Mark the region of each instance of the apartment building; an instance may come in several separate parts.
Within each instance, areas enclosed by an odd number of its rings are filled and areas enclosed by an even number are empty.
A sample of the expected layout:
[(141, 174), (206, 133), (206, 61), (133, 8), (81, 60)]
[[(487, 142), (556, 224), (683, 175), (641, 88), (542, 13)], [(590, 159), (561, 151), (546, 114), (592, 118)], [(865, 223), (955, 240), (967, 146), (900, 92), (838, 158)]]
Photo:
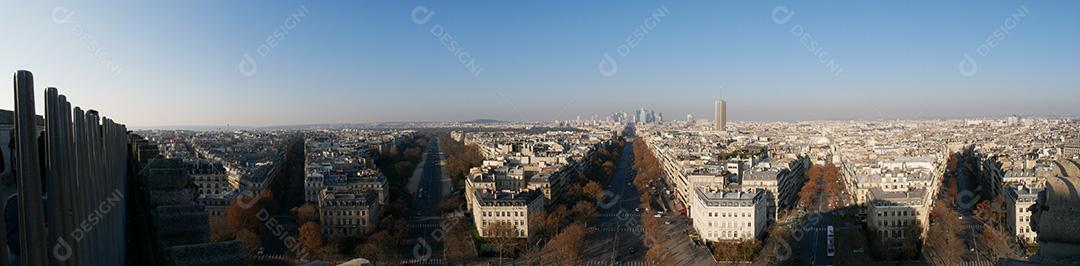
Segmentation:
[(694, 228), (703, 240), (710, 241), (729, 241), (755, 239), (761, 236), (768, 220), (767, 205), (768, 203), (765, 194), (762, 190), (742, 191), (726, 191), (719, 187), (701, 186), (694, 189), (694, 196), (689, 214)]
[(1038, 197), (1038, 194), (1045, 189), (1041, 187), (1034, 187), (1023, 185), (1013, 185), (1008, 187), (1006, 200), (1007, 222), (1009, 231), (1021, 241), (1029, 243), (1036, 243), (1037, 233), (1031, 227), (1031, 218), (1032, 212), (1029, 208), (1034, 205)]
[(465, 183), (465, 197), (474, 220), (477, 231), (484, 237), (490, 236), (487, 227), (493, 223), (507, 223), (513, 225), (518, 231), (517, 236), (523, 238), (533, 234), (528, 217), (537, 213), (542, 213), (547, 200), (559, 195), (552, 195), (563, 189), (568, 182), (584, 171), (596, 150), (604, 148), (610, 141), (611, 133), (607, 131), (571, 132), (565, 131), (550, 131), (537, 134), (523, 134), (511, 132), (478, 132), (460, 136), (469, 145), (474, 145), (479, 148), (485, 159), (480, 166), (471, 169)]
[(226, 211), (229, 205), (240, 195), (240, 191), (234, 190), (230, 192), (222, 194), (206, 194), (199, 196), (195, 201), (204, 207), (208, 215), (208, 220), (212, 226), (215, 222), (222, 222), (226, 217)]
[(338, 189), (331, 186), (320, 191), (318, 202), (321, 226), (324, 235), (337, 238), (351, 236), (362, 232), (365, 227), (375, 225), (381, 216), (382, 204), (378, 203), (378, 192), (368, 190)]
[(319, 194), (323, 189), (330, 188), (338, 190), (370, 190), (377, 193), (377, 202), (381, 204), (386, 204), (388, 200), (389, 187), (385, 176), (375, 169), (363, 169), (350, 174), (340, 173), (309, 173), (305, 180), (305, 200), (309, 202), (318, 202)]
[(222, 163), (213, 162), (206, 160), (196, 160), (192, 161), (188, 161), (189, 169), (189, 174), (193, 183), (198, 187), (199, 195), (218, 195), (227, 193), (239, 189), (239, 180), (233, 176), (229, 176)]
[(534, 215), (544, 213), (545, 198), (540, 191), (532, 190), (516, 192), (510, 191), (498, 191), (490, 189), (478, 189), (471, 192), (473, 200), (469, 202), (472, 212), (477, 231), (481, 237), (491, 237), (494, 233), (489, 230), (492, 224), (499, 223), (505, 223), (513, 226), (516, 238), (527, 238), (533, 235), (536, 227), (529, 218)]
[(868, 219), (868, 224), (872, 230), (878, 234), (882, 245), (889, 248), (910, 248), (920, 241), (928, 223), (929, 211), (926, 189), (890, 190), (885, 190), (881, 188), (870, 188), (870, 201), (867, 205)]

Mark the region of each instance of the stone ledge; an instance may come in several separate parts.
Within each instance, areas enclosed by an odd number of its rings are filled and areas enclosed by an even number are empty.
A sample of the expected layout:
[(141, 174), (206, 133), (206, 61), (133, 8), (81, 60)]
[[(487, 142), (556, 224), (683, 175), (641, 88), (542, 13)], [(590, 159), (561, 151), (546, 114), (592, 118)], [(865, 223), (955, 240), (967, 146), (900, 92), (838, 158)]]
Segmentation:
[(208, 215), (203, 207), (195, 204), (187, 204), (185, 205), (179, 205), (159, 206), (155, 214), (155, 218), (159, 227), (159, 234), (163, 237), (171, 235), (198, 233), (205, 233), (209, 232)]
[(175, 265), (179, 266), (194, 265), (249, 265), (246, 255), (241, 242), (236, 240), (231, 241), (169, 247), (165, 249), (165, 259), (166, 265)]
[(162, 190), (152, 191), (150, 194), (151, 205), (156, 206), (180, 205), (193, 203), (194, 199), (193, 189), (185, 188), (184, 189)]
[(208, 232), (203, 232), (201, 233), (182, 234), (176, 235), (162, 236), (160, 240), (162, 246), (166, 248), (176, 246), (197, 244), (202, 243), (206, 243), (210, 241)]

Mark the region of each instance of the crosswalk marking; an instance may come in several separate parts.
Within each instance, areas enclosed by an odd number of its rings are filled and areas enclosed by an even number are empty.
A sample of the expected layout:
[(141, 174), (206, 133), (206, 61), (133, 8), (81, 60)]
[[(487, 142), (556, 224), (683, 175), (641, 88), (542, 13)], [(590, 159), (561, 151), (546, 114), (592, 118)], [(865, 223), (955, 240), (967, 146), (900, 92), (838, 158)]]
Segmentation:
[[(581, 265), (586, 266), (612, 266), (610, 265), (619, 266), (647, 266), (646, 262), (641, 260), (629, 261), (616, 261), (613, 263), (609, 260), (590, 260), (586, 261), (583, 261)], [(399, 265), (446, 265), (447, 263), (443, 258), (430, 258), (428, 259), (405, 259), (398, 262)]]
[[(610, 218), (613, 217), (620, 217), (619, 213), (601, 213), (596, 216), (601, 217)], [(633, 217), (637, 217), (641, 215), (632, 211), (625, 212), (627, 213), (622, 214), (622, 217), (628, 217), (626, 216)]]
[[(582, 265), (586, 266), (590, 266), (594, 265), (596, 266), (613, 265), (613, 263), (609, 260), (590, 260), (582, 262)], [(616, 266), (644, 266), (646, 265), (645, 261), (616, 261), (614, 264)]]
[(288, 259), (285, 255), (271, 255), (267, 254), (269, 255), (253, 255), (250, 257), (254, 260), (265, 261), (284, 261)]
[(597, 229), (597, 231), (602, 232), (630, 232), (635, 233), (642, 232), (643, 228), (639, 227), (628, 228), (626, 227), (620, 227), (616, 228), (610, 227), (601, 227)]
[(441, 225), (436, 223), (435, 224), (429, 223), (421, 223), (419, 224), (409, 224), (409, 228), (412, 229), (426, 229), (437, 228), (441, 228)]
[(402, 265), (446, 265), (445, 260), (440, 258), (430, 258), (426, 259), (408, 259), (402, 260), (397, 264)]
[[(818, 227), (804, 228), (796, 227), (794, 230), (806, 232), (822, 232), (826, 230), (826, 228), (822, 227)], [(837, 229), (848, 229), (855, 228), (857, 227), (851, 226), (849, 227), (837, 227)]]

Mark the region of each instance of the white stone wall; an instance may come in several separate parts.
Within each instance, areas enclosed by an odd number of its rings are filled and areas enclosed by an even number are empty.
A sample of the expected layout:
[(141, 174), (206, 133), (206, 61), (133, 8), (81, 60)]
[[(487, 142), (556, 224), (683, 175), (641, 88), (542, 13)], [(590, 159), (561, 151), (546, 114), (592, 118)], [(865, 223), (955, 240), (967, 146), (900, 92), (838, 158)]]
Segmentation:
[(690, 214), (694, 228), (705, 241), (717, 241), (744, 240), (758, 237), (762, 233), (767, 222), (767, 218), (766, 204), (762, 201), (757, 201), (753, 206), (737, 207), (713, 207), (707, 206), (699, 201), (695, 200)]

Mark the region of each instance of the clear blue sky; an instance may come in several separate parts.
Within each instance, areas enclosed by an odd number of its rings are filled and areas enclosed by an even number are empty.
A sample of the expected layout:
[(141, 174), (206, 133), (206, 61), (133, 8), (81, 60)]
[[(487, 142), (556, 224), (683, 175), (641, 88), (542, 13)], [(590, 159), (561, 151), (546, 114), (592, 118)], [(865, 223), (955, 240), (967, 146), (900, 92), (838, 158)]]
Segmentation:
[[(430, 1), (365, 1), (348, 4), (334, 2), (178, 1), (72, 2), (22, 1), (5, 5), (0, 14), (6, 25), (0, 29), (0, 70), (33, 70), (39, 87), (56, 86), (78, 105), (91, 107), (133, 126), (193, 125), (267, 125), (389, 121), (439, 121), (484, 118), (515, 120), (570, 119), (646, 107), (663, 112), (667, 118), (711, 118), (711, 102), (723, 96), (729, 103), (730, 120), (774, 120), (939, 117), (977, 117), (1010, 115), (1080, 115), (1080, 15), (1077, 1), (989, 2), (836, 1), (827, 5), (803, 2), (661, 1)], [(439, 40), (448, 33), (482, 70), (476, 76)], [(290, 28), (265, 57), (259, 55), (257, 48), (281, 28)], [(651, 28), (624, 57), (618, 54), (618, 48), (643, 27)], [(608, 77), (599, 70), (605, 52), (617, 61), (618, 70)], [(250, 77), (238, 69), (247, 52), (259, 65)], [(425, 24), (414, 23), (413, 12), (420, 5), (435, 13)], [(966, 73), (959, 68), (966, 52), (977, 64), (977, 70)], [(11, 92), (0, 94), (0, 109), (13, 108)], [(824, 51), (841, 71), (832, 70), (819, 60)], [(996, 45), (984, 56), (977, 51), (990, 38)], [(795, 12), (781, 25), (773, 17), (779, 5), (781, 16)], [(802, 40), (816, 41), (812, 52)], [(288, 23), (293, 13), (307, 14)], [(667, 14), (647, 22), (656, 12)]]

